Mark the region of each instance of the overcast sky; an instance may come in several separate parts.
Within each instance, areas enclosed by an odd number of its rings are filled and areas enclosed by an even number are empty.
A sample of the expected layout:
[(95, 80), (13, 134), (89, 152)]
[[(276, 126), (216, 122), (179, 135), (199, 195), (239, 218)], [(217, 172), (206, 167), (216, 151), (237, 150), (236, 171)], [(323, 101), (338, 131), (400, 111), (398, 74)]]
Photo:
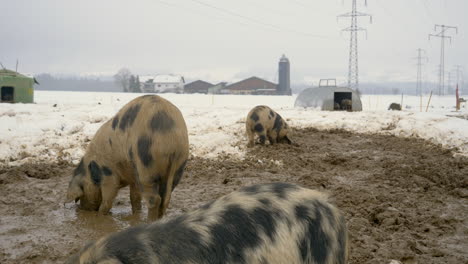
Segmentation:
[[(291, 61), (291, 77), (293, 83), (317, 83), (319, 78), (336, 78), (342, 81), (346, 80), (348, 65), (349, 33), (339, 31), (351, 24), (349, 19), (337, 19), (337, 15), (351, 11), (351, 0), (140, 0), (136, 1), (120, 0), (86, 0), (74, 1), (52, 0), (12, 0), (2, 2), (0, 60), (7, 68), (14, 68), (17, 57), (20, 61), (20, 71), (33, 74), (43, 73), (93, 75), (112, 75), (122, 67), (128, 67), (133, 73), (142, 75), (165, 73), (181, 74), (190, 79), (205, 79), (209, 81), (233, 81), (254, 75), (276, 82), (277, 62), (284, 53)], [(368, 6), (364, 6), (364, 0), (358, 0), (358, 11), (373, 14), (372, 25), (366, 17), (359, 19), (359, 25), (368, 29), (368, 38), (363, 32), (359, 38), (359, 51), (360, 81), (410, 81), (415, 80), (417, 48), (426, 49), (429, 61), (425, 67), (425, 74), (429, 80), (436, 80), (440, 54), (440, 39), (435, 38), (428, 42), (428, 33), (435, 33), (433, 24), (444, 24), (458, 27), (458, 36), (451, 30), (452, 44), (446, 44), (446, 70), (452, 70), (455, 64), (463, 65), (467, 70), (468, 52), (468, 0), (368, 0)]]

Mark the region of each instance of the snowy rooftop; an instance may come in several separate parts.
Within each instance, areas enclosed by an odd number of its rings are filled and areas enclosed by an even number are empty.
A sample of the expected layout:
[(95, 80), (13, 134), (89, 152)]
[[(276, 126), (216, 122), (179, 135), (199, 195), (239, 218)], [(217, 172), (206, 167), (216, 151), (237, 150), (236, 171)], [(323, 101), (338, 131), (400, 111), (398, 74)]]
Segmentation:
[(150, 80), (154, 79), (154, 76), (150, 75), (145, 75), (143, 76), (139, 76), (139, 79), (141, 83), (146, 82)]
[(157, 83), (179, 83), (182, 79), (183, 81), (183, 77), (178, 75), (157, 75), (155, 76), (154, 77), (154, 82)]

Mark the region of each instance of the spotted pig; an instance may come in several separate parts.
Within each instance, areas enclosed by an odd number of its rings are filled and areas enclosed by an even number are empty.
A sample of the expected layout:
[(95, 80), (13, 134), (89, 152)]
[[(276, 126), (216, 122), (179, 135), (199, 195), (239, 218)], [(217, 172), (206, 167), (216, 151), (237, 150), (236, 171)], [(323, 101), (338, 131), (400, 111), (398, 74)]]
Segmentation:
[(273, 183), (246, 187), (206, 204), (198, 209), (180, 216), (130, 228), (118, 233), (111, 234), (85, 246), (80, 252), (69, 259), (68, 264), (87, 263), (103, 264), (108, 263), (116, 264), (120, 263), (173, 264), (179, 263), (206, 264), (212, 263), (287, 264), (313, 263), (318, 264), (346, 264), (348, 253), (348, 240), (345, 219), (338, 209), (329, 203), (325, 195), (316, 191), (285, 183)]
[(349, 99), (344, 99), (342, 100), (340, 105), (342, 110), (351, 111), (352, 111), (352, 101)]
[(97, 210), (103, 214), (108, 214), (119, 189), (128, 185), (130, 186), (130, 197), (133, 213), (140, 211), (142, 195), (148, 206), (148, 219), (153, 220), (162, 217), (166, 210), (170, 201), (171, 193), (181, 179), (187, 162), (189, 149), (187, 129), (184, 119), (178, 108), (168, 101), (156, 95), (146, 95), (137, 98), (128, 103), (110, 120), (101, 126), (90, 143), (84, 156), (75, 170), (69, 184), (66, 202), (80, 201), (80, 208), (87, 210)]
[(259, 136), (260, 143), (264, 145), (267, 137), (270, 143), (270, 144), (281, 143), (286, 143), (290, 144), (292, 143), (288, 136), (290, 129), (287, 123), (283, 119), (280, 115), (267, 106), (261, 105), (253, 108), (248, 114), (246, 121), (246, 131), (249, 141), (247, 146), (252, 147), (254, 144), (255, 133)]

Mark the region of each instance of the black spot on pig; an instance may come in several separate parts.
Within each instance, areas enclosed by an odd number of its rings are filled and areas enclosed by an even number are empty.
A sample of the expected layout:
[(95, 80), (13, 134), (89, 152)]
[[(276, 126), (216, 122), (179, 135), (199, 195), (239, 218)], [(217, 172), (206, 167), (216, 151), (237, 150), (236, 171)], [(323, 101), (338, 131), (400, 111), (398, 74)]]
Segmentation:
[(324, 203), (316, 201), (314, 201), (310, 203), (312, 204), (321, 212), (322, 212), (324, 217), (329, 220), (331, 225), (334, 226), (335, 226), (335, 218), (334, 218), (332, 210), (327, 206)]
[[(246, 263), (245, 255), (242, 253), (247, 249), (257, 248), (262, 243), (260, 235), (260, 230), (262, 230), (271, 237), (275, 230), (274, 219), (265, 215), (265, 210), (259, 208), (259, 211), (249, 212), (236, 205), (230, 205), (221, 216), (219, 222), (213, 226), (210, 233), (212, 234), (212, 242), (209, 246), (210, 250), (217, 259), (213, 259), (213, 263)], [(225, 249), (229, 248), (231, 252), (237, 252), (237, 254), (232, 254)], [(237, 232), (232, 232), (232, 230), (237, 230)]]
[(330, 252), (330, 238), (324, 231), (322, 227), (323, 223), (322, 224), (323, 217), (320, 209), (316, 207), (314, 211), (315, 215), (314, 218), (310, 216), (309, 208), (303, 205), (299, 205), (295, 207), (295, 214), (298, 220), (304, 224), (306, 228), (306, 233), (300, 241), (298, 245), (300, 250), (301, 255), (304, 262), (307, 260), (307, 256), (312, 256), (314, 260), (314, 263), (325, 263), (326, 259)]
[(253, 219), (256, 223), (256, 225), (259, 225), (262, 229), (265, 234), (269, 237), (272, 242), (274, 241), (274, 237), (276, 233), (276, 222), (274, 218), (274, 213), (263, 208), (255, 208), (251, 214), (251, 219)]
[(125, 131), (126, 128), (131, 126), (133, 123), (137, 115), (140, 110), (141, 106), (140, 103), (129, 108), (123, 115), (120, 121), (119, 126), (120, 130)]
[(99, 166), (95, 161), (91, 161), (88, 166), (89, 171), (90, 173), (91, 179), (95, 185), (99, 185), (101, 183), (102, 177), (102, 172)]
[(171, 130), (174, 126), (174, 121), (167, 113), (163, 111), (159, 111), (159, 112), (155, 114), (152, 118), (150, 122), (150, 126), (153, 132), (167, 132)]
[(254, 130), (257, 132), (261, 133), (264, 129), (262, 125), (261, 124), (257, 124), (254, 126)]
[(103, 166), (102, 169), (102, 171), (105, 176), (109, 176), (112, 175), (112, 171), (109, 167), (105, 166)]
[(259, 117), (257, 113), (255, 111), (250, 117), (253, 121), (257, 122), (259, 119)]
[(112, 141), (113, 140), (109, 139), (109, 143), (112, 148)]
[(273, 129), (277, 131), (278, 134), (281, 129), (283, 124), (282, 117), (278, 114), (277, 114), (274, 122)]
[(286, 183), (273, 183), (272, 186), (273, 190), (278, 197), (283, 199), (286, 198), (287, 193), (291, 191), (296, 190), (298, 187), (295, 185), (290, 184)]
[(172, 187), (172, 191), (177, 186), (181, 179), (183, 175), (185, 167), (186, 167), (187, 161), (186, 159), (183, 164), (178, 168), (175, 174)]
[(273, 111), (271, 110), (270, 109), (269, 115), (269, 119), (273, 118), (275, 115)]
[(259, 138), (261, 144), (265, 144), (266, 138), (266, 136), (264, 135), (260, 135)]
[(149, 167), (153, 160), (153, 158), (150, 152), (150, 151), (152, 143), (152, 139), (146, 136), (143, 136), (138, 139), (137, 145), (137, 149), (138, 155), (141, 161), (145, 167)]
[(117, 126), (119, 121), (119, 117), (117, 116), (115, 116), (112, 122), (112, 129), (115, 130)]
[(85, 171), (84, 162), (82, 158), (80, 162), (77, 167), (77, 169), (76, 167), (73, 173), (74, 176), (79, 175), (84, 175), (85, 173)]
[(132, 147), (130, 147), (128, 153), (130, 160), (130, 161), (134, 162), (134, 155)]

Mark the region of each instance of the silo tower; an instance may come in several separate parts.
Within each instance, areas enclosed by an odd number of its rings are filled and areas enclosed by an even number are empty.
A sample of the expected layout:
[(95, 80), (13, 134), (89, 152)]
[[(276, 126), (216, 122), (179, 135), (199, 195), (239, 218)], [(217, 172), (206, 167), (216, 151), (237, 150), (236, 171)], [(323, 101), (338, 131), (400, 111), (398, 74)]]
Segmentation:
[(279, 76), (279, 82), (277, 92), (280, 95), (291, 95), (290, 82), (290, 64), (288, 58), (283, 54), (279, 62), (279, 72), (278, 70)]

